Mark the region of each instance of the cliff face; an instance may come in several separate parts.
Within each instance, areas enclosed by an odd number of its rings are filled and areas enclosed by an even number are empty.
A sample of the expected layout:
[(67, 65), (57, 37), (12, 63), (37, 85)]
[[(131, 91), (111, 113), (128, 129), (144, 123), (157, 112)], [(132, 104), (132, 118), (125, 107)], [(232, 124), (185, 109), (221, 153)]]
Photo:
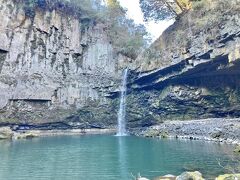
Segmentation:
[(202, 0), (193, 2), (193, 9), (180, 16), (172, 26), (168, 28), (158, 40), (145, 52), (138, 58), (136, 68), (131, 79), (129, 86), (132, 90), (129, 94), (128, 118), (130, 122), (134, 122), (142, 126), (149, 125), (169, 119), (180, 120), (206, 118), (219, 117), (240, 117), (240, 56), (240, 18), (239, 13), (240, 7), (238, 1), (228, 1)]
[[(91, 124), (91, 118), (95, 122), (93, 117), (95, 112), (98, 114), (97, 121), (110, 125), (115, 123), (116, 119), (109, 118), (100, 119), (101, 111), (112, 111), (108, 108), (111, 103), (107, 97), (109, 92), (115, 90), (118, 86), (121, 69), (126, 59), (122, 56), (118, 56), (111, 45), (103, 24), (89, 21), (85, 19), (80, 20), (57, 11), (45, 11), (37, 10), (34, 19), (26, 18), (23, 8), (18, 4), (8, 0), (0, 0), (0, 17), (1, 21), (0, 28), (0, 111), (0, 124), (14, 124), (48, 126), (72, 127), (93, 126), (102, 126), (99, 123)], [(85, 116), (80, 116), (82, 112)], [(115, 112), (111, 116), (115, 116)]]
[(62, 128), (89, 128), (93, 127), (102, 128), (117, 125), (118, 95), (122, 69), (127, 66), (132, 68), (128, 80), (127, 115), (128, 127), (138, 127), (149, 126), (167, 120), (180, 120), (219, 117), (240, 117), (240, 27), (239, 4), (235, 1), (201, 0), (192, 4), (193, 9), (182, 15), (176, 21), (155, 43), (134, 62), (115, 51), (108, 37), (105, 25), (85, 18), (78, 19), (57, 11), (37, 10), (33, 19), (26, 17), (22, 6), (7, 0), (0, 0), (0, 43), (0, 125), (12, 125), (15, 129), (38, 128), (43, 129)]

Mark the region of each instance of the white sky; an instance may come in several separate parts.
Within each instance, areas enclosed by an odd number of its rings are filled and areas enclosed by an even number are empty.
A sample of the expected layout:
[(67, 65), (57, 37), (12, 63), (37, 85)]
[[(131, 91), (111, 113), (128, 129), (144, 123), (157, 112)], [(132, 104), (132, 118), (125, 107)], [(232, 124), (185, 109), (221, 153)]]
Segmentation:
[(129, 18), (133, 19), (137, 24), (144, 24), (146, 27), (147, 31), (151, 34), (152, 38), (153, 41), (157, 39), (167, 27), (169, 27), (172, 23), (173, 25), (174, 20), (164, 21), (160, 21), (157, 23), (153, 21), (146, 23), (143, 20), (143, 15), (139, 4), (139, 0), (118, 0), (122, 6), (128, 10), (127, 14)]

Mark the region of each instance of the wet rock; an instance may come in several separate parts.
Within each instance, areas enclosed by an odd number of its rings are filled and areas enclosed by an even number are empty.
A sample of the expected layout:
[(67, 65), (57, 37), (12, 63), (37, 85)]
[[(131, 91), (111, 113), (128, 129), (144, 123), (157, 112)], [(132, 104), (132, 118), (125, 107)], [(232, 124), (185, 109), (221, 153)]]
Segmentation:
[(136, 179), (139, 180), (150, 180), (144, 177), (140, 177)]
[(160, 135), (160, 134), (159, 130), (155, 129), (149, 129), (149, 130), (145, 132), (144, 136), (147, 137), (156, 137)]
[(12, 139), (14, 133), (13, 132), (10, 127), (1, 127), (0, 130), (0, 140), (3, 139)]
[(168, 132), (163, 130), (164, 131), (162, 131), (158, 129), (155, 129), (151, 128), (147, 130), (144, 134), (145, 137), (155, 137), (164, 138), (168, 138), (169, 136)]
[(237, 145), (234, 150), (234, 153), (240, 154), (240, 145)]
[(160, 137), (164, 139), (169, 137), (169, 136), (168, 132), (164, 131), (160, 133)]
[(140, 176), (139, 178), (138, 176), (136, 180), (150, 180), (150, 179), (143, 177)]
[(240, 174), (226, 174), (218, 176), (215, 180), (239, 180), (240, 178)]
[(156, 177), (152, 180), (175, 180), (176, 178), (176, 176), (170, 174), (168, 175)]
[(30, 132), (25, 132), (27, 133), (15, 133), (13, 137), (15, 139), (30, 139), (40, 136), (38, 134)]
[(211, 134), (211, 137), (214, 138), (220, 138), (222, 134), (223, 133), (219, 130), (220, 131), (216, 131)]
[(178, 176), (177, 176), (176, 180), (204, 180), (201, 173), (197, 171), (193, 172), (185, 172)]

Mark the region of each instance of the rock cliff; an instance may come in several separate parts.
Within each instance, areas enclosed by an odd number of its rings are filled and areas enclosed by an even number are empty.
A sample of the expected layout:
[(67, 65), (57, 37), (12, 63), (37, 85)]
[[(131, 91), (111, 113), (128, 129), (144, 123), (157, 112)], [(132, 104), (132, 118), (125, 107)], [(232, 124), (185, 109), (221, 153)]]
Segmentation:
[(84, 18), (78, 18), (68, 15), (56, 10), (36, 10), (34, 18), (27, 17), (22, 6), (10, 0), (0, 0), (0, 43), (0, 125), (10, 125), (15, 129), (50, 129), (89, 128), (102, 128), (117, 125), (117, 113), (119, 101), (118, 96), (118, 88), (120, 84), (122, 70), (127, 66), (131, 68), (128, 80), (127, 115), (128, 127), (140, 127), (149, 126), (167, 120), (181, 120), (207, 118), (240, 117), (240, 18), (239, 13), (240, 7), (238, 1), (210, 0), (192, 1), (191, 10), (183, 13), (176, 20), (151, 47), (138, 57), (135, 62), (116, 52), (109, 38), (104, 24)]
[(128, 120), (142, 126), (146, 126), (166, 120), (181, 120), (192, 119), (209, 118), (240, 117), (240, 50), (240, 18), (239, 13), (240, 7), (238, 1), (230, 1), (202, 0), (200, 1), (193, 1), (192, 9), (178, 17), (175, 23), (165, 31), (161, 37), (146, 51), (137, 59), (136, 67), (133, 71), (129, 88), (131, 88), (128, 99)]
[[(64, 14), (56, 10), (51, 10), (53, 11), (37, 9), (33, 18), (27, 17), (21, 4), (8, 0), (0, 0), (0, 17), (1, 21), (0, 28), (0, 107), (0, 124), (13, 124), (20, 125), (20, 128), (38, 127), (43, 128), (66, 128), (92, 126), (100, 127), (104, 121), (108, 125), (114, 124), (116, 113), (112, 113), (110, 118), (101, 119), (101, 113), (106, 111), (109, 114), (111, 110), (109, 108), (110, 101), (107, 97), (109, 92), (114, 90), (118, 87), (119, 77), (126, 58), (117, 54), (111, 44), (106, 31), (106, 27), (101, 23), (95, 22), (85, 18), (77, 18), (73, 16)], [(94, 113), (98, 115), (96, 120)], [(97, 121), (102, 123), (95, 123)]]

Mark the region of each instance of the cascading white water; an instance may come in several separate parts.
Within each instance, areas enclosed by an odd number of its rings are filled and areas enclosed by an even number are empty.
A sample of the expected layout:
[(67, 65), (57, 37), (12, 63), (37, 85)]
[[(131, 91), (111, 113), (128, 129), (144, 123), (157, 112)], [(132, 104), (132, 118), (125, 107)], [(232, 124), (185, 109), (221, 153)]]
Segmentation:
[(126, 112), (126, 101), (127, 85), (127, 81), (128, 69), (125, 69), (123, 73), (123, 77), (122, 82), (121, 90), (120, 105), (118, 115), (118, 131), (117, 136), (125, 136), (127, 135), (126, 130), (126, 122), (125, 118)]

